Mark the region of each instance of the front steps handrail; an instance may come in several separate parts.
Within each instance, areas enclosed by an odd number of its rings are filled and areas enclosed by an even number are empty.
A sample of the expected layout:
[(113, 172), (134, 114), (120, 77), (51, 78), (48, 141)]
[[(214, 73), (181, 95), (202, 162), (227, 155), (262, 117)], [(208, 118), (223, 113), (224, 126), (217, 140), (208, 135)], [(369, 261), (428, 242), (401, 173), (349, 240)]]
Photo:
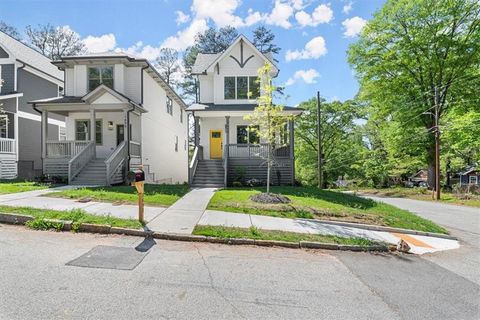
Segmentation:
[(189, 180), (190, 184), (194, 182), (193, 181), (198, 164), (199, 159), (200, 160), (203, 160), (203, 147), (199, 145), (195, 147), (193, 155), (191, 161), (189, 165)]
[(83, 150), (77, 153), (74, 157), (69, 160), (68, 165), (68, 183), (70, 184), (71, 182), (81, 171), (90, 161), (95, 155), (95, 141), (90, 141)]
[(105, 160), (107, 185), (111, 185), (112, 179), (118, 171), (119, 167), (122, 167), (125, 163), (128, 154), (126, 141), (122, 141), (117, 147), (111, 155)]

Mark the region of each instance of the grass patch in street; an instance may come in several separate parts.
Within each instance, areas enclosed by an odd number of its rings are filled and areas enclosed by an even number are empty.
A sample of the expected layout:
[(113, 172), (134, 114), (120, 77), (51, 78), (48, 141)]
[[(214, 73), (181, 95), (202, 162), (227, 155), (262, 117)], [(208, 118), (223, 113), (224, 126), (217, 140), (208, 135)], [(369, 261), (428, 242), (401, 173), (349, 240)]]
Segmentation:
[[(95, 187), (91, 187), (61, 191), (47, 194), (46, 197), (56, 197), (74, 199), (90, 198), (95, 201), (132, 204), (136, 204), (138, 201), (138, 196), (135, 187), (122, 185), (123, 186)], [(189, 191), (189, 186), (185, 184), (169, 185), (163, 185), (145, 184), (145, 188), (144, 201), (146, 205), (161, 206), (170, 206)]]
[(233, 238), (243, 238), (260, 240), (270, 240), (292, 242), (309, 241), (333, 244), (368, 246), (377, 245), (380, 244), (367, 239), (359, 238), (340, 237), (331, 235), (311, 234), (306, 234), (290, 232), (265, 230), (259, 229), (255, 227), (252, 227), (248, 229), (242, 228), (227, 227), (219, 226), (211, 226), (197, 225), (192, 233), (195, 235), (199, 235), (215, 237), (224, 239)]
[(251, 201), (250, 196), (256, 193), (264, 192), (265, 188), (251, 188), (226, 189), (217, 191), (208, 205), (208, 209), (232, 212), (288, 218), (304, 218), (341, 221), (370, 224), (438, 233), (448, 233), (445, 229), (426, 219), (420, 217), (408, 211), (397, 208), (393, 206), (349, 194), (327, 190), (320, 190), (314, 187), (271, 187), (271, 192), (281, 194), (290, 198), (292, 202), (288, 204), (264, 204)]
[(12, 207), (0, 205), (0, 212), (27, 215), (33, 216), (36, 219), (31, 221), (26, 225), (38, 229), (51, 229), (49, 228), (57, 229), (58, 226), (51, 226), (47, 228), (46, 226), (51, 224), (40, 220), (44, 219), (73, 220), (73, 229), (76, 230), (81, 223), (85, 223), (109, 225), (115, 227), (122, 227), (139, 229), (143, 226), (139, 221), (132, 219), (124, 219), (103, 215), (104, 216), (90, 214), (80, 209), (75, 209), (68, 211), (64, 211), (45, 209), (39, 209), (27, 207)]
[(52, 185), (46, 183), (42, 183), (20, 180), (0, 180), (0, 194), (7, 194), (39, 190), (46, 189), (52, 187)]
[[(428, 201), (435, 201), (432, 196), (432, 191), (425, 188), (421, 188), (417, 187), (413, 188), (393, 187), (395, 188), (384, 188), (380, 189), (370, 188), (361, 188), (355, 191), (359, 193), (363, 193), (373, 195), (389, 197), (407, 198), (410, 199)], [(480, 207), (480, 195), (468, 195), (468, 199), (463, 195), (459, 195), (449, 192), (442, 192), (440, 201), (451, 204), (465, 205), (467, 206)]]

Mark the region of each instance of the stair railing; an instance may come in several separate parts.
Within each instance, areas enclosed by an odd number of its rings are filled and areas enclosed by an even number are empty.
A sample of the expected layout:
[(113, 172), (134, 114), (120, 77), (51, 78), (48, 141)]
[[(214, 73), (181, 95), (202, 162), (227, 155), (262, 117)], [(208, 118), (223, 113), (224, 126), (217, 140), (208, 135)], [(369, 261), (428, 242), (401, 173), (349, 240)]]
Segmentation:
[(127, 145), (126, 141), (122, 141), (117, 147), (111, 155), (105, 160), (106, 170), (106, 179), (107, 185), (111, 185), (112, 180), (117, 172), (125, 165), (128, 154)]
[(229, 146), (227, 143), (224, 148), (223, 164), (224, 172), (224, 185), (225, 189), (227, 187), (228, 173), (228, 166), (229, 150)]
[(203, 160), (203, 147), (199, 145), (195, 147), (193, 155), (191, 161), (189, 165), (189, 182), (190, 184), (194, 182), (193, 181), (195, 175), (199, 160)]
[(72, 181), (90, 161), (95, 155), (95, 141), (90, 141), (83, 150), (79, 151), (76, 155), (71, 158), (68, 163), (68, 183), (70, 184)]

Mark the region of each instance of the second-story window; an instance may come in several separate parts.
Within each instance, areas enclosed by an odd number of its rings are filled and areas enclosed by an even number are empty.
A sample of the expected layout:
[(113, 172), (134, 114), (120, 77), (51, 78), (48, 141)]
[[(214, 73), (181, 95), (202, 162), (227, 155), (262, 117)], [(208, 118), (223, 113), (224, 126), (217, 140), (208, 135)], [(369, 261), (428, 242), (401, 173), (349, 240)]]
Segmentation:
[(173, 115), (173, 100), (169, 97), (167, 95), (167, 100), (166, 104), (167, 112), (168, 113), (171, 115)]
[(101, 84), (103, 84), (108, 87), (113, 89), (113, 66), (105, 66), (101, 67), (88, 67), (88, 86), (89, 92), (93, 90)]
[(234, 77), (225, 77), (224, 82), (224, 98), (227, 99), (235, 99), (236, 97), (236, 83), (235, 85), (236, 78)]
[(260, 93), (259, 86), (258, 77), (252, 76), (253, 77), (241, 76), (237, 77), (224, 77), (224, 100), (232, 100), (237, 99), (241, 100), (250, 99), (254, 99), (258, 98)]
[(183, 110), (184, 109), (180, 108), (180, 122), (183, 123)]

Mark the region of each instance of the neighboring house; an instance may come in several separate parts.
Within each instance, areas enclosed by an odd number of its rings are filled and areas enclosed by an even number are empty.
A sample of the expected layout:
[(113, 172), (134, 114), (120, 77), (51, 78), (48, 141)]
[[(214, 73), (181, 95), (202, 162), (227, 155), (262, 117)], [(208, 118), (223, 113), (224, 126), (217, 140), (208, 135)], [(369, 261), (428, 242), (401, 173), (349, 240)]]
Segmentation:
[(413, 186), (423, 186), (421, 187), (427, 186), (428, 182), (428, 171), (423, 169), (417, 172), (409, 177), (408, 180)]
[[(273, 65), (272, 77), (276, 77), (279, 71), (271, 56), (263, 54), (244, 36), (240, 35), (225, 52), (217, 54), (198, 54), (191, 73), (197, 77), (197, 102), (187, 109), (194, 116), (194, 139), (195, 149), (193, 158), (190, 164), (190, 182), (195, 186), (221, 186), (229, 184), (238, 179), (240, 174), (245, 179), (255, 178), (266, 181), (266, 167), (265, 158), (267, 154), (267, 144), (260, 141), (258, 136), (249, 128), (250, 123), (243, 119), (245, 115), (252, 113), (256, 105), (256, 99), (260, 94), (259, 85), (257, 81), (258, 69), (269, 63)], [(272, 184), (294, 184), (294, 124), (291, 120), (288, 128), (278, 134), (278, 142), (284, 146), (276, 150), (276, 163), (272, 172)], [(284, 114), (296, 115), (302, 112), (300, 108), (284, 107)]]
[[(9, 179), (18, 177), (31, 179), (42, 174), (40, 127), (40, 115), (29, 106), (27, 101), (49, 97), (57, 97), (63, 89), (63, 72), (51, 64), (50, 60), (40, 53), (21, 42), (0, 31), (0, 79), (3, 79), (3, 84), (0, 88), (0, 106), (2, 110), (0, 114), (0, 179)], [(64, 134), (65, 124), (63, 115), (52, 115), (48, 120), (49, 134), (48, 139), (60, 140)]]
[(463, 172), (459, 173), (460, 177), (460, 185), (462, 186), (475, 185), (479, 185), (480, 187), (480, 170), (476, 167), (472, 167)]
[[(61, 97), (31, 101), (33, 107), (42, 114), (42, 147), (43, 169), (45, 174), (66, 177), (71, 184), (89, 184), (110, 185), (124, 182), (126, 170), (138, 168), (140, 164), (144, 165), (147, 183), (182, 183), (188, 181), (187, 119), (185, 103), (163, 79), (147, 60), (135, 58), (122, 53), (108, 53), (65, 57), (52, 63), (65, 72), (65, 95)], [(66, 116), (66, 140), (52, 139), (45, 120), (50, 115)]]

